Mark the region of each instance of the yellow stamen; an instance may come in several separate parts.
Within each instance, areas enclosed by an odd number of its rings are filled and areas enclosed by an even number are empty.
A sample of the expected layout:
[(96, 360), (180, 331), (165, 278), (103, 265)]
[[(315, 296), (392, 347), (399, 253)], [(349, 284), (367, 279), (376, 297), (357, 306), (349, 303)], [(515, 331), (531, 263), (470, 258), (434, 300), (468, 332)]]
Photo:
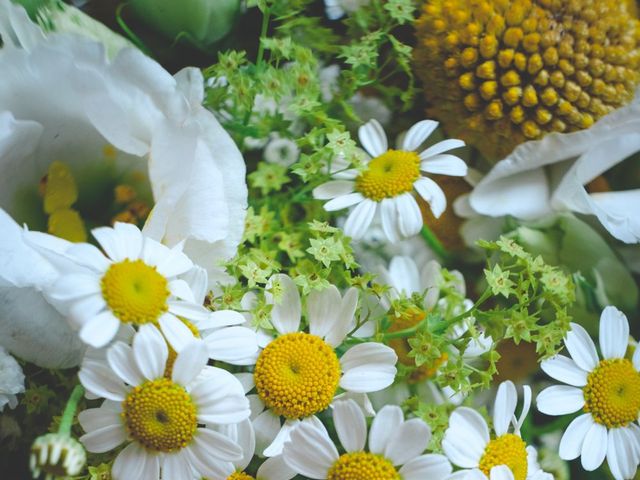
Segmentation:
[(354, 452), (341, 455), (337, 461), (331, 467), (327, 475), (327, 480), (401, 480), (401, 477), (391, 462), (384, 457), (367, 452)]
[(243, 472), (234, 472), (225, 480), (256, 480), (251, 476)]
[(412, 191), (414, 182), (420, 178), (420, 159), (417, 153), (408, 151), (390, 150), (371, 160), (365, 171), (360, 174), (356, 180), (356, 190), (369, 199), (379, 202), (386, 198), (392, 198)]
[(526, 480), (528, 471), (528, 465), (526, 448), (526, 444), (519, 436), (512, 434), (505, 434), (490, 441), (486, 447), (483, 455), (479, 463), (479, 469), (488, 477), (493, 467), (501, 465), (506, 465), (512, 472), (515, 480)]

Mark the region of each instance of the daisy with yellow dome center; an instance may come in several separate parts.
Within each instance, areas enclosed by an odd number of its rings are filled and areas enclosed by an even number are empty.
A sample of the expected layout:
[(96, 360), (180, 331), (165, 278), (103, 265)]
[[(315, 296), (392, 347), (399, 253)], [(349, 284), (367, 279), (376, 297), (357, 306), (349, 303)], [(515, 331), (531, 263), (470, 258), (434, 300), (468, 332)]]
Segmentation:
[(250, 395), (255, 417), (253, 421), (258, 443), (258, 452), (268, 456), (278, 455), (292, 428), (300, 422), (313, 422), (316, 414), (325, 410), (331, 405), (339, 390), (353, 394), (364, 394), (382, 389), (390, 385), (395, 377), (397, 356), (390, 347), (374, 342), (360, 343), (348, 349), (340, 356), (341, 347), (348, 333), (354, 329), (358, 297), (356, 288), (349, 289), (343, 297), (334, 285), (320, 291), (312, 291), (306, 301), (308, 331), (301, 331), (302, 304), (296, 284), (288, 275), (279, 274), (271, 277), (266, 288), (267, 301), (273, 304), (270, 321), (277, 333), (276, 338), (270, 339), (258, 356), (253, 374), (251, 387), (255, 386), (256, 394)]
[(341, 480), (402, 480), (445, 479), (452, 471), (451, 465), (444, 455), (424, 454), (431, 437), (431, 432), (427, 424), (416, 418), (405, 421), (402, 410), (396, 406), (386, 406), (379, 411), (372, 422), (368, 437), (368, 449), (364, 450), (367, 443), (367, 429), (365, 417), (360, 407), (353, 399), (335, 401), (333, 412), (333, 418), (336, 431), (345, 453), (340, 453), (322, 423), (302, 423), (295, 427), (291, 433), (289, 442), (285, 443), (282, 455), (286, 463), (298, 473), (312, 479)]
[(553, 378), (568, 385), (551, 386), (541, 392), (537, 398), (538, 410), (549, 415), (566, 415), (582, 410), (582, 414), (573, 420), (563, 435), (559, 449), (560, 458), (572, 460), (580, 456), (583, 468), (589, 472), (598, 468), (606, 458), (610, 469), (616, 480), (633, 479), (640, 459), (640, 380), (640, 349), (636, 349), (632, 359), (625, 357), (629, 343), (629, 323), (624, 314), (614, 307), (609, 306), (604, 309), (600, 317), (599, 340), (602, 361), (598, 356), (595, 345), (584, 328), (575, 323), (563, 342), (572, 358), (559, 355), (542, 363), (541, 368)]
[(187, 274), (196, 267), (182, 251), (182, 244), (169, 248), (147, 237), (134, 224), (116, 223), (114, 227), (95, 228), (92, 233), (102, 250), (86, 243), (69, 245), (52, 236), (36, 232), (26, 232), (26, 239), (57, 267), (60, 272), (59, 280), (50, 286), (46, 294), (67, 317), (73, 327), (79, 330), (79, 335), (82, 341), (94, 348), (103, 347), (113, 340), (122, 325), (137, 327), (148, 324), (160, 326), (163, 332), (179, 328), (182, 323), (178, 316), (193, 322), (207, 322), (212, 314), (197, 301), (191, 286), (181, 277)]
[[(510, 380), (500, 384), (496, 397), (493, 414), (493, 427), (494, 435), (491, 435), (487, 422), (480, 414), (471, 408), (459, 407), (452, 414), (441, 446), (451, 462), (462, 469), (447, 478), (451, 480), (471, 479), (476, 480), (488, 479), (493, 480), (554, 480), (552, 475), (542, 471), (537, 463), (537, 452), (533, 447), (527, 446), (520, 436), (520, 429), (529, 411), (531, 403), (531, 389), (524, 385), (524, 405), (520, 416), (517, 420), (515, 415), (518, 399), (516, 387)], [(509, 432), (510, 423), (514, 428), (513, 433)]]
[(86, 433), (80, 439), (88, 451), (96, 453), (109, 452), (124, 443), (129, 443), (118, 455), (113, 465), (112, 474), (114, 480), (127, 480), (135, 478), (185, 480), (193, 480), (192, 471), (203, 477), (218, 478), (217, 462), (240, 460), (244, 452), (238, 444), (212, 427), (217, 424), (222, 425), (241, 422), (249, 417), (250, 409), (241, 384), (227, 371), (207, 366), (207, 348), (201, 340), (196, 340), (177, 355), (170, 379), (165, 376), (168, 348), (165, 340), (159, 330), (152, 325), (143, 325), (133, 339), (132, 347), (123, 342), (116, 342), (107, 349), (107, 365), (101, 362), (86, 361), (79, 375), (81, 383), (89, 390), (106, 399), (101, 407), (89, 409), (80, 413), (79, 420)]
[(345, 233), (355, 239), (361, 239), (378, 213), (384, 233), (391, 243), (418, 234), (423, 224), (423, 218), (413, 192), (417, 192), (430, 206), (434, 215), (437, 219), (446, 209), (446, 198), (441, 188), (423, 173), (463, 176), (467, 174), (467, 166), (461, 159), (445, 152), (465, 145), (461, 140), (444, 140), (420, 152), (417, 150), (438, 126), (436, 121), (424, 120), (417, 123), (408, 130), (398, 150), (389, 149), (386, 135), (381, 125), (374, 119), (359, 128), (359, 140), (371, 158), (362, 171), (352, 170), (342, 171), (334, 175), (335, 179), (319, 186), (313, 192), (314, 198), (328, 201), (324, 207), (328, 212), (353, 207), (344, 225)]

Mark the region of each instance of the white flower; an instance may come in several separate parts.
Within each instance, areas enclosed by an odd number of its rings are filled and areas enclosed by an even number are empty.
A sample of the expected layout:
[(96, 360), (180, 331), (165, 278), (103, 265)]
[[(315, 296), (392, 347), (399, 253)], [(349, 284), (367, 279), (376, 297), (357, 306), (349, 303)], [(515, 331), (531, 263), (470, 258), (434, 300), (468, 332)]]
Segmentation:
[(270, 163), (275, 163), (287, 167), (291, 165), (297, 161), (301, 150), (293, 140), (285, 138), (278, 137), (272, 139), (265, 148), (264, 155), (265, 160)]
[(208, 355), (203, 341), (194, 340), (190, 346), (179, 352), (168, 376), (166, 370), (169, 351), (166, 343), (158, 329), (145, 324), (135, 336), (131, 347), (122, 342), (114, 343), (107, 352), (107, 363), (86, 362), (79, 374), (81, 384), (106, 399), (100, 408), (93, 408), (81, 412), (78, 418), (86, 433), (80, 439), (88, 451), (98, 453), (111, 451), (123, 443), (129, 443), (118, 455), (113, 465), (112, 473), (114, 480), (124, 480), (136, 478), (184, 480), (193, 480), (192, 470), (200, 477), (206, 476), (215, 478), (219, 471), (218, 462), (239, 461), (243, 455), (241, 446), (211, 427), (216, 424), (238, 423), (248, 418), (250, 411), (242, 386), (230, 373), (222, 369), (206, 366)]
[[(493, 429), (496, 437), (491, 436), (487, 423), (481, 415), (471, 408), (459, 407), (451, 414), (448, 427), (443, 438), (442, 447), (449, 460), (455, 465), (463, 469), (450, 476), (450, 480), (480, 480), (484, 479), (497, 480), (554, 480), (551, 475), (542, 471), (537, 463), (537, 453), (533, 447), (527, 446), (520, 436), (520, 428), (529, 411), (531, 400), (531, 389), (524, 385), (524, 404), (520, 418), (516, 419), (515, 414), (518, 398), (516, 387), (511, 381), (500, 383), (494, 406), (493, 417)], [(509, 427), (512, 422), (514, 427), (514, 433), (509, 433)]]
[(573, 420), (563, 435), (559, 449), (560, 458), (570, 461), (580, 456), (583, 468), (590, 472), (600, 466), (606, 457), (609, 467), (617, 480), (633, 478), (640, 458), (640, 428), (637, 423), (640, 419), (640, 349), (636, 349), (632, 360), (625, 358), (629, 339), (629, 324), (624, 314), (614, 307), (608, 307), (603, 310), (600, 320), (599, 342), (602, 360), (598, 357), (595, 345), (584, 328), (574, 322), (564, 341), (571, 358), (559, 355), (542, 363), (541, 367), (548, 375), (568, 385), (548, 387), (537, 396), (537, 408), (547, 415), (566, 415), (582, 410), (582, 414)]
[(51, 480), (62, 477), (72, 477), (79, 474), (85, 465), (86, 461), (86, 453), (84, 447), (76, 440), (71, 437), (67, 434), (53, 433), (49, 433), (36, 438), (31, 448), (30, 461), (30, 469), (35, 479), (39, 478), (42, 472), (47, 480)]
[[(58, 265), (60, 276), (45, 292), (47, 296), (67, 317), (74, 328), (78, 330), (81, 341), (95, 348), (106, 346), (117, 334), (122, 324), (138, 326), (149, 323), (159, 324), (163, 331), (172, 332), (185, 325), (177, 317), (182, 317), (189, 321), (204, 323), (211, 320), (211, 312), (198, 303), (190, 286), (185, 280), (178, 277), (194, 269), (194, 264), (182, 251), (182, 244), (169, 248), (145, 236), (133, 224), (116, 223), (114, 227), (100, 227), (91, 232), (105, 253), (90, 244), (71, 244), (61, 252), (56, 250), (59, 240), (55, 237), (37, 232), (28, 232), (24, 234), (30, 243), (52, 262)], [(210, 322), (209, 328), (215, 326), (215, 322)]]
[(640, 96), (636, 96), (634, 102), (605, 116), (588, 129), (568, 134), (552, 133), (537, 141), (527, 142), (519, 146), (505, 159), (496, 164), (486, 177), (475, 188), (470, 197), (471, 206), (478, 212), (491, 216), (512, 215), (521, 219), (530, 220), (542, 217), (552, 211), (565, 210), (596, 216), (602, 225), (616, 238), (626, 243), (640, 243), (640, 216), (634, 206), (640, 203), (640, 189), (612, 192), (589, 193), (584, 186), (634, 153), (640, 151), (640, 137), (637, 133), (640, 126)]
[(467, 165), (459, 158), (443, 152), (464, 146), (462, 140), (445, 140), (430, 147), (420, 153), (416, 151), (439, 124), (430, 120), (424, 120), (412, 126), (404, 138), (400, 150), (388, 149), (387, 138), (381, 125), (374, 119), (359, 128), (359, 138), (366, 151), (373, 158), (367, 161), (365, 169), (361, 172), (353, 169), (332, 176), (339, 179), (330, 181), (314, 189), (313, 193), (315, 198), (328, 201), (324, 207), (328, 212), (356, 206), (349, 214), (344, 227), (345, 233), (356, 240), (362, 238), (379, 210), (383, 231), (390, 242), (394, 243), (403, 238), (415, 235), (422, 229), (423, 219), (417, 202), (413, 195), (414, 190), (429, 204), (435, 217), (439, 217), (446, 208), (446, 200), (443, 190), (431, 179), (422, 175), (423, 171), (428, 173), (463, 176), (467, 173)]
[(10, 408), (14, 408), (18, 405), (16, 394), (24, 392), (24, 375), (20, 366), (16, 360), (10, 355), (6, 351), (3, 347), (0, 347), (0, 413), (8, 403)]
[(375, 416), (369, 432), (368, 448), (366, 452), (367, 430), (365, 417), (360, 408), (353, 400), (335, 402), (333, 413), (334, 424), (339, 439), (346, 452), (341, 455), (321, 423), (304, 423), (297, 426), (291, 433), (290, 441), (284, 444), (283, 456), (286, 463), (300, 474), (312, 479), (343, 478), (363, 478), (417, 480), (423, 480), (428, 478), (443, 479), (451, 472), (451, 465), (443, 455), (423, 454), (431, 438), (431, 431), (424, 421), (416, 418), (405, 421), (402, 410), (396, 406), (386, 406)]
[(371, 0), (325, 0), (325, 9), (327, 17), (331, 20), (336, 20), (348, 13), (354, 12), (362, 6), (369, 4)]
[[(210, 112), (202, 108), (203, 88), (202, 76), (198, 69), (185, 69), (173, 77), (154, 61), (133, 49), (122, 49), (114, 60), (107, 60), (102, 45), (80, 37), (57, 34), (45, 38), (41, 30), (29, 21), (24, 9), (7, 0), (0, 0), (0, 30), (4, 43), (0, 51), (0, 64), (3, 78), (0, 88), (0, 207), (15, 216), (16, 195), (27, 186), (35, 188), (53, 160), (64, 161), (75, 173), (104, 164), (105, 149), (115, 153), (114, 163), (123, 170), (147, 171), (155, 206), (145, 228), (147, 234), (172, 246), (187, 237), (185, 250), (208, 270), (211, 284), (227, 278), (217, 266), (219, 261), (233, 256), (243, 233), (247, 193), (244, 162), (238, 149)], [(21, 357), (47, 367), (69, 367), (80, 363), (83, 344), (73, 340), (73, 333), (39, 292), (54, 280), (51, 267), (26, 248), (18, 235), (11, 234), (0, 243), (0, 320), (19, 315), (13, 322), (0, 321), (0, 342)], [(7, 224), (15, 232), (15, 225), (2, 214), (2, 232)], [(51, 333), (45, 338), (40, 334), (45, 329)]]
[[(357, 289), (350, 288), (343, 297), (335, 286), (319, 291), (312, 291), (307, 300), (307, 314), (309, 333), (300, 331), (302, 307), (297, 287), (290, 277), (279, 274), (271, 277), (266, 288), (267, 300), (272, 303), (271, 322), (278, 334), (262, 351), (258, 357), (250, 387), (255, 384), (257, 394), (249, 396), (254, 412), (253, 424), (257, 435), (258, 451), (266, 456), (278, 455), (292, 428), (299, 423), (313, 421), (315, 414), (323, 411), (330, 406), (339, 389), (356, 394), (363, 394), (383, 389), (392, 383), (396, 373), (395, 364), (398, 358), (391, 348), (376, 342), (360, 343), (346, 350), (339, 359), (338, 349), (355, 325), (354, 315), (357, 307)], [(280, 424), (282, 416), (285, 420), (284, 425)]]

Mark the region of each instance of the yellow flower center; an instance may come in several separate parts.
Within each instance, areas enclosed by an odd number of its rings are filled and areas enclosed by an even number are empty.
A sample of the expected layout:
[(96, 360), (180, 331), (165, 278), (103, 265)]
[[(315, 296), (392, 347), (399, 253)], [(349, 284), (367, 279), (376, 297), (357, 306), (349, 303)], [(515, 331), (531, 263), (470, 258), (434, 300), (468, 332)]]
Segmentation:
[(111, 265), (101, 280), (102, 294), (108, 306), (117, 318), (126, 323), (142, 324), (156, 322), (162, 313), (166, 312), (168, 308), (167, 303), (169, 292), (166, 278), (157, 272), (156, 268), (148, 265), (141, 260), (133, 260), (126, 259), (120, 262)]
[(149, 450), (164, 452), (174, 452), (187, 446), (193, 438), (197, 428), (196, 406), (190, 396), (183, 387), (165, 378), (149, 381), (134, 388), (122, 403), (123, 411), (121, 415), (128, 433), (133, 439)]
[(492, 468), (501, 465), (506, 465), (512, 472), (515, 480), (526, 480), (528, 471), (528, 462), (525, 442), (518, 436), (513, 434), (505, 434), (490, 441), (486, 447), (479, 464), (479, 469), (488, 477)]
[(420, 178), (420, 159), (417, 153), (408, 151), (390, 150), (371, 160), (366, 170), (361, 173), (356, 180), (356, 190), (369, 199), (379, 202), (386, 198), (392, 198), (404, 193), (411, 192), (415, 181)]
[(242, 472), (234, 472), (225, 480), (255, 480), (254, 477)]
[[(170, 379), (172, 376), (173, 367), (177, 358), (177, 353), (167, 341), (168, 351), (168, 356), (165, 368), (164, 377)], [(181, 317), (178, 317), (179, 320), (187, 326), (195, 338), (201, 338), (200, 333), (196, 326), (187, 320)]]
[(623, 427), (637, 420), (640, 413), (640, 374), (628, 359), (610, 359), (601, 361), (597, 367), (589, 374), (587, 383), (583, 391), (585, 402), (584, 411), (592, 414), (594, 421), (609, 428)]
[(332, 466), (327, 475), (327, 480), (400, 480), (401, 478), (392, 463), (384, 457), (367, 452), (354, 452), (343, 454)]
[(340, 365), (336, 354), (332, 347), (315, 335), (300, 332), (283, 335), (272, 342), (262, 351), (257, 361), (254, 373), (256, 388), (260, 398), (268, 408), (272, 409), (274, 413), (292, 419), (310, 416), (327, 408), (331, 402), (337, 389), (341, 373)]

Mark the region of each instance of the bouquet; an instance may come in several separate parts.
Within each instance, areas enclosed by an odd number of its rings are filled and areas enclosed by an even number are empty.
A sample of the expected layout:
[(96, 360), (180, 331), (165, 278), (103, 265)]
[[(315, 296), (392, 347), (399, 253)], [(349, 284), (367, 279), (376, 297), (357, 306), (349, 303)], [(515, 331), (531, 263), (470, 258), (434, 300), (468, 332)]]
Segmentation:
[(143, 480), (516, 480), (639, 479), (640, 443), (640, 184), (640, 20), (633, 0), (144, 0), (116, 1), (0, 0), (0, 477), (8, 479)]

